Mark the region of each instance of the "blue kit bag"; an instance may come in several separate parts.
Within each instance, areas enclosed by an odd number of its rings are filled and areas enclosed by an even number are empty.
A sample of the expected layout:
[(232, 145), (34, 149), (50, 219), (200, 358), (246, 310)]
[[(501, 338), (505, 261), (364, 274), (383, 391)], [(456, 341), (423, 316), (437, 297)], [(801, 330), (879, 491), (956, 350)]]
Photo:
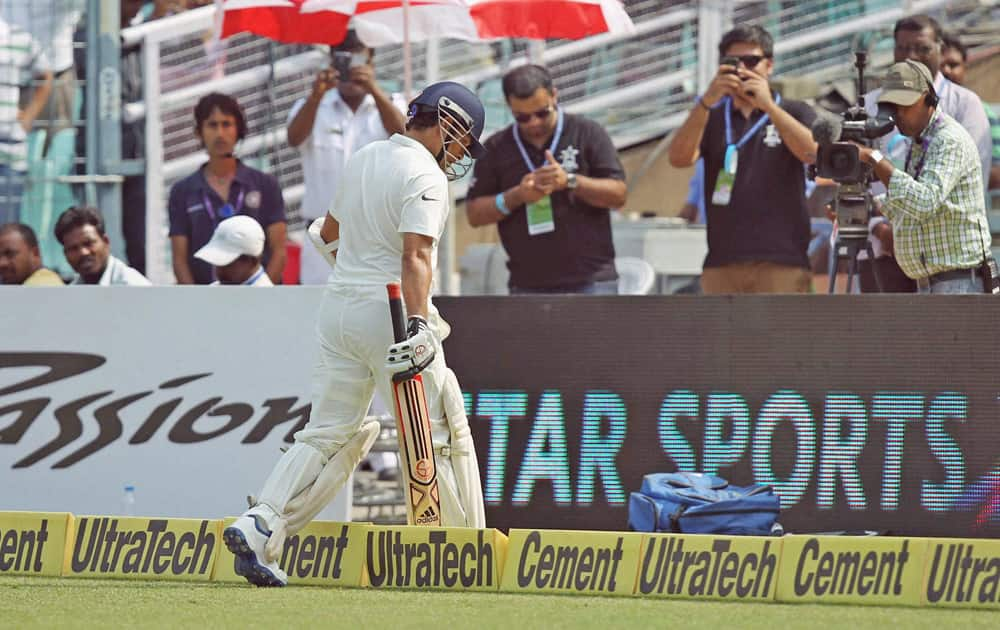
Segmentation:
[(660, 473), (645, 475), (640, 491), (631, 493), (629, 505), (629, 526), (633, 531), (650, 532), (747, 535), (769, 535), (779, 513), (780, 505), (779, 498), (770, 486), (757, 484), (749, 486), (732, 486), (724, 479), (713, 475), (680, 472), (676, 473)]

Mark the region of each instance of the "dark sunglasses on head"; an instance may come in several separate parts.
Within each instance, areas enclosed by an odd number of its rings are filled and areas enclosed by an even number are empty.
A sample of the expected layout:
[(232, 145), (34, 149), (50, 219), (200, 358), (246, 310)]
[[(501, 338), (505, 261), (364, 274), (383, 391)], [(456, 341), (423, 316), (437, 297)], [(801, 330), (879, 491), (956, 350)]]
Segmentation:
[(520, 113), (514, 114), (514, 118), (518, 123), (525, 124), (531, 121), (535, 116), (541, 120), (544, 120), (550, 116), (555, 109), (554, 107), (550, 105), (546, 108), (529, 113)]

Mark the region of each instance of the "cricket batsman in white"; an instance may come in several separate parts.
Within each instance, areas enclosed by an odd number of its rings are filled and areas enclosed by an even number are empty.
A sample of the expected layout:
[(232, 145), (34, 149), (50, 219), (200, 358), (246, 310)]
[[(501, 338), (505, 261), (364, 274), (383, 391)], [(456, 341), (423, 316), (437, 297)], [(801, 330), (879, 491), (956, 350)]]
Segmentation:
[[(333, 268), (319, 312), (317, 328), (318, 356), (312, 372), (312, 408), (309, 423), (295, 435), (295, 444), (279, 459), (252, 507), (223, 532), (227, 547), (235, 556), (235, 572), (257, 586), (284, 586), (288, 578), (278, 565), (286, 536), (296, 534), (330, 502), (377, 439), (379, 422), (365, 420), (375, 389), (384, 400), (392, 400), (392, 374), (413, 369), (423, 375), (438, 474), (442, 526), (483, 528), (486, 522), (477, 459), (457, 379), (445, 363), (441, 343), (450, 330), (429, 300), (437, 259), (437, 246), (450, 212), (448, 182), (462, 177), (484, 150), (478, 139), (484, 128), (485, 109), (475, 94), (455, 82), (439, 82), (428, 87), (410, 103), (405, 133), (364, 146), (348, 160), (329, 213), (310, 227), (310, 238)], [(394, 343), (385, 285), (400, 281), (407, 317), (407, 341)]]

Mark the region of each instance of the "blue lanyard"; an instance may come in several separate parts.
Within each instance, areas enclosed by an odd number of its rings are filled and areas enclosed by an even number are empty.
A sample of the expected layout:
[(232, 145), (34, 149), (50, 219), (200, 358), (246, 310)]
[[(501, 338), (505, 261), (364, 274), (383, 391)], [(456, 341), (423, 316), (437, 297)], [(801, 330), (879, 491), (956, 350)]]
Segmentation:
[[(725, 117), (726, 151), (726, 158), (724, 166), (728, 167), (732, 158), (731, 155), (735, 153), (769, 121), (769, 115), (766, 114), (753, 125), (741, 138), (735, 145), (733, 143), (731, 118), (732, 98), (727, 96), (724, 109)], [(775, 100), (775, 104), (780, 106), (781, 100), (781, 95), (776, 93)]]
[[(525, 164), (529, 170), (533, 172), (537, 168), (529, 156), (520, 137), (518, 126), (515, 122), (513, 126), (513, 133), (516, 144), (520, 152)], [(564, 126), (564, 116), (562, 108), (558, 109), (558, 117), (556, 129), (549, 150), (554, 155), (562, 134)]]
[(253, 285), (260, 277), (265, 271), (263, 267), (260, 267), (257, 273), (256, 272), (253, 276), (243, 283), (245, 285)]
[[(914, 179), (918, 179), (924, 167), (931, 140), (931, 135), (940, 125), (942, 119), (939, 112), (935, 112), (935, 118), (921, 138), (921, 145), (922, 153), (912, 176)], [(905, 162), (904, 170), (908, 173), (913, 152), (916, 143), (912, 143)]]
[(219, 215), (217, 216), (211, 203), (207, 192), (203, 194), (203, 203), (207, 212), (214, 223), (218, 223), (219, 221), (239, 214), (243, 204), (244, 198), (244, 192), (241, 186), (241, 188), (236, 203), (235, 208), (227, 203), (219, 209)]

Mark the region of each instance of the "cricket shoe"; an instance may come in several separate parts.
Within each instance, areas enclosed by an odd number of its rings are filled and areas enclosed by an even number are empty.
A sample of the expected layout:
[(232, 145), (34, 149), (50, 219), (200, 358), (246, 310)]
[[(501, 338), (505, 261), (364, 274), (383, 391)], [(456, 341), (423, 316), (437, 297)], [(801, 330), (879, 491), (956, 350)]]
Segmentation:
[(223, 531), (223, 538), (227, 547), (235, 556), (234, 567), (235, 573), (243, 577), (250, 583), (260, 587), (271, 586), (285, 586), (287, 582), (287, 575), (279, 566), (277, 561), (265, 562), (265, 546), (272, 533), (263, 517), (257, 514), (247, 514), (239, 518)]

